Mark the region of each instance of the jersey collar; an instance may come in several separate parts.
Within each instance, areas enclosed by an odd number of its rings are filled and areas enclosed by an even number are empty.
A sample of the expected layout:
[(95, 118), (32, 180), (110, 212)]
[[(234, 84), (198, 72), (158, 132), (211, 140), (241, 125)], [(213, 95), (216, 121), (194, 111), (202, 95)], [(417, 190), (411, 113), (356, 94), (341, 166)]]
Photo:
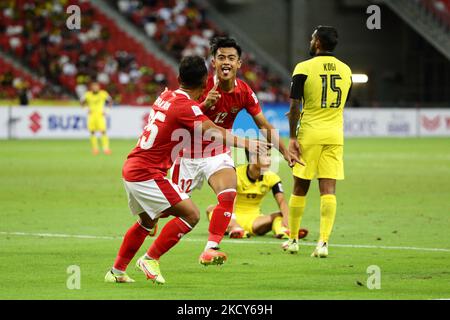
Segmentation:
[[(213, 84), (216, 85), (219, 80), (216, 74), (214, 74), (213, 77)], [(237, 90), (238, 88), (238, 83), (236, 78), (235, 81), (235, 86), (234, 90)]]
[(178, 89), (174, 91), (174, 93), (179, 94), (181, 94), (185, 96), (189, 99), (191, 99), (189, 95), (185, 92), (180, 89)]
[(333, 56), (335, 55), (331, 52), (323, 52), (321, 53), (320, 53), (314, 56)]

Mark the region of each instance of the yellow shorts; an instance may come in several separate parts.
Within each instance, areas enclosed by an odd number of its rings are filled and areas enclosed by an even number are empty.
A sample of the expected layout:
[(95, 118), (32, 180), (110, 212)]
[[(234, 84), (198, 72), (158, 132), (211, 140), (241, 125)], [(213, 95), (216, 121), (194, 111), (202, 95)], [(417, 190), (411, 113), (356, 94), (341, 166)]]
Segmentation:
[(322, 145), (315, 144), (311, 145), (301, 145), (302, 159), (305, 163), (305, 167), (296, 163), (293, 169), (293, 175), (299, 178), (307, 180), (311, 180), (317, 177), (318, 179), (322, 178), (326, 178), (340, 180), (344, 180), (343, 150), (343, 145)]
[(99, 116), (95, 115), (97, 116), (89, 116), (87, 125), (88, 129), (90, 132), (97, 131), (106, 131), (106, 120), (104, 116), (100, 115)]
[(253, 230), (253, 224), (255, 220), (259, 217), (264, 215), (257, 212), (255, 213), (236, 213), (235, 211), (235, 215), (236, 221), (244, 230), (253, 235), (254, 235)]

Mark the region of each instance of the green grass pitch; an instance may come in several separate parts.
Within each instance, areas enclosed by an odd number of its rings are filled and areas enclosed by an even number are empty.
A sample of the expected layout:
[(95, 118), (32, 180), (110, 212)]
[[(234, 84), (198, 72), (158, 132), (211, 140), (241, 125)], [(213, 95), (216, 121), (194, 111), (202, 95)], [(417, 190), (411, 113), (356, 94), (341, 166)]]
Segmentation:
[[(0, 299), (433, 299), (450, 298), (450, 144), (448, 139), (347, 139), (345, 147), (346, 180), (338, 183), (337, 195), (338, 204), (336, 221), (330, 244), (330, 256), (326, 259), (310, 258), (319, 228), (319, 199), (316, 181), (312, 185), (302, 225), (311, 231), (297, 255), (284, 254), (280, 248), (281, 241), (269, 235), (243, 240), (224, 240), (221, 247), (230, 257), (222, 267), (203, 267), (197, 263), (207, 237), (207, 221), (203, 213), (208, 204), (214, 203), (215, 196), (205, 183), (203, 190), (194, 192), (193, 199), (202, 212), (201, 220), (193, 232), (188, 235), (172, 250), (161, 259), (161, 269), (167, 282), (164, 286), (157, 286), (146, 280), (142, 274), (134, 270), (134, 259), (128, 272), (137, 282), (125, 285), (104, 283), (102, 278), (113, 262), (123, 235), (134, 220), (128, 212), (126, 197), (121, 180), (121, 167), (127, 154), (135, 144), (135, 140), (112, 140), (113, 156), (91, 156), (88, 140), (40, 141), (0, 141), (0, 262), (1, 268)], [(72, 265), (80, 266), (82, 288), (73, 290), (67, 289), (67, 268)], [(370, 275), (366, 269), (374, 264), (381, 270), (381, 289), (369, 289), (366, 285)], [(287, 197), (293, 187), (290, 169), (283, 163), (279, 173), (283, 180)], [(269, 213), (277, 207), (270, 195), (264, 202), (264, 209)], [(143, 254), (151, 243), (150, 237), (138, 253)], [(92, 237), (75, 237), (58, 235), (83, 235)]]

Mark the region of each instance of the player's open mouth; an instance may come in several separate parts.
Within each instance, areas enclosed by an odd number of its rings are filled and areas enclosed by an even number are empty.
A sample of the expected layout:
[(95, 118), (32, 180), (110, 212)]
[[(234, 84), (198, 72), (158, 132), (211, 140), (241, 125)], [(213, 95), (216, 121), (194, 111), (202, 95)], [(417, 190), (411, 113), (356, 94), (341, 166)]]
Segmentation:
[(229, 67), (222, 67), (221, 70), (224, 76), (228, 76), (230, 74), (231, 70), (231, 68)]

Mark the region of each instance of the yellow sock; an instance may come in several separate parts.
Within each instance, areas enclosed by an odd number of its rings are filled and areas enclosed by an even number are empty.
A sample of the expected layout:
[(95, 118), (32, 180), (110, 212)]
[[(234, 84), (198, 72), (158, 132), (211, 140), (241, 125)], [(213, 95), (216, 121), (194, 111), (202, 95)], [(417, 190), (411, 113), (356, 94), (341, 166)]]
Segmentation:
[(272, 231), (273, 231), (275, 235), (284, 233), (283, 232), (283, 227), (282, 222), (283, 218), (281, 216), (277, 216), (273, 221), (272, 226)]
[(93, 150), (96, 151), (98, 150), (98, 144), (97, 137), (95, 135), (91, 135), (90, 139), (91, 145)]
[(102, 142), (102, 147), (104, 151), (110, 150), (109, 149), (109, 139), (107, 135), (105, 134), (103, 134), (101, 138)]
[(289, 202), (289, 221), (290, 239), (298, 240), (298, 235), (301, 223), (302, 218), (306, 204), (306, 196), (301, 196), (291, 195)]
[(335, 218), (336, 214), (336, 196), (333, 194), (326, 194), (321, 196), (320, 213), (320, 240), (324, 242), (328, 242), (334, 223)]

